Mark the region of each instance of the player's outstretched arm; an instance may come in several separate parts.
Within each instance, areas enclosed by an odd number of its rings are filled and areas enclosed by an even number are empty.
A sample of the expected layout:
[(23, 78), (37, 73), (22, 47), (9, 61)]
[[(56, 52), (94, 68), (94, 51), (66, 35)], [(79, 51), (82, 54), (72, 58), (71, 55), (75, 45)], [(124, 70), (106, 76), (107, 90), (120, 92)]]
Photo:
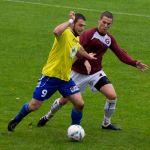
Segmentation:
[(136, 67), (142, 71), (146, 71), (148, 69), (148, 65), (144, 64), (139, 61), (136, 62)]
[(53, 31), (55, 35), (55, 36), (59, 36), (63, 33), (65, 29), (72, 25), (75, 19), (75, 14), (72, 10), (71, 12), (70, 10), (69, 19), (68, 21), (61, 24), (55, 27), (54, 31)]

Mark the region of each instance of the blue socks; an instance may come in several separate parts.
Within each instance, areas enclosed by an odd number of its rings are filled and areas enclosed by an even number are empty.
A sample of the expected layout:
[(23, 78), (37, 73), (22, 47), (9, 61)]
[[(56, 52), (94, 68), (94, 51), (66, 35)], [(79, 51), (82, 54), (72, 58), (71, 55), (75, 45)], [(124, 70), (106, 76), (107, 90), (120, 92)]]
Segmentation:
[(72, 121), (72, 125), (75, 124), (81, 125), (80, 124), (82, 117), (82, 112), (78, 111), (74, 108), (73, 107), (71, 115)]
[(19, 123), (24, 117), (30, 113), (29, 108), (28, 110), (29, 103), (27, 103), (23, 105), (19, 113), (16, 115), (15, 120)]

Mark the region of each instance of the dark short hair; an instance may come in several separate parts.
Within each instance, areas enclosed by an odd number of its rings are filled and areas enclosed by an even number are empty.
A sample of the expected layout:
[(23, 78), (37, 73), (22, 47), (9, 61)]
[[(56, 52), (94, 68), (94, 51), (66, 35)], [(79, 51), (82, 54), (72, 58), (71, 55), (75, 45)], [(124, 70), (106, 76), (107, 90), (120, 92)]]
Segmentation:
[(75, 23), (80, 19), (84, 20), (85, 22), (86, 20), (86, 19), (84, 15), (79, 13), (75, 13), (75, 18), (74, 23)]
[(107, 11), (106, 11), (102, 13), (101, 13), (100, 18), (101, 20), (104, 16), (112, 19), (113, 19), (113, 14), (111, 12)]

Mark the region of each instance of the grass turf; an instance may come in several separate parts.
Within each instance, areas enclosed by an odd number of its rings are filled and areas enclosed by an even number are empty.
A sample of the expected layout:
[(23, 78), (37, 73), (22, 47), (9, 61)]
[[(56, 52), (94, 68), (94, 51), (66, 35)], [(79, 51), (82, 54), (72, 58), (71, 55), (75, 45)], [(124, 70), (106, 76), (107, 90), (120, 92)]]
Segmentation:
[[(36, 0), (24, 1), (34, 3), (23, 3), (1, 0), (0, 5), (0, 90), (0, 150), (23, 150), (27, 149), (58, 150), (73, 150), (77, 149), (84, 150), (106, 150), (110, 149), (117, 150), (148, 150), (150, 145), (150, 132), (149, 127), (150, 123), (149, 116), (149, 107), (150, 103), (149, 84), (150, 78), (149, 71), (143, 73), (130, 66), (125, 65), (118, 60), (109, 49), (104, 58), (103, 65), (105, 71), (115, 87), (118, 95), (118, 99), (117, 110), (111, 121), (120, 125), (124, 130), (117, 132), (101, 130), (100, 125), (103, 118), (103, 109), (105, 101), (105, 97), (98, 93), (92, 93), (88, 90), (83, 94), (85, 101), (84, 117), (82, 123), (86, 133), (85, 139), (81, 142), (75, 143), (69, 142), (66, 136), (66, 131), (70, 123), (70, 118), (71, 104), (67, 105), (43, 128), (37, 128), (36, 124), (39, 118), (48, 110), (50, 105), (59, 94), (57, 93), (48, 101), (45, 102), (41, 109), (27, 116), (17, 127), (15, 132), (11, 133), (7, 132), (7, 126), (8, 122), (19, 110), (22, 104), (30, 100), (37, 81), (40, 75), (42, 67), (46, 61), (50, 48), (53, 42), (53, 38), (52, 29), (58, 24), (66, 20), (70, 10), (74, 10), (83, 13), (87, 18), (87, 28), (89, 28), (97, 26), (97, 20), (100, 12), (107, 10), (114, 12), (114, 24), (110, 31), (116, 38), (121, 46), (132, 56), (136, 59), (142, 60), (145, 64), (150, 64), (149, 55), (150, 22), (149, 6), (150, 2), (146, 0), (141, 1), (137, 0), (130, 1), (128, 0), (122, 1), (118, 0), (114, 1), (98, 1), (92, 2), (89, 0), (84, 1), (74, 0), (71, 1), (67, 0), (60, 1), (56, 0)], [(33, 4), (35, 3), (43, 3), (48, 5)], [(68, 9), (66, 6), (73, 7)], [(28, 125), (32, 122), (31, 126)], [(82, 9), (86, 8), (90, 10)]]

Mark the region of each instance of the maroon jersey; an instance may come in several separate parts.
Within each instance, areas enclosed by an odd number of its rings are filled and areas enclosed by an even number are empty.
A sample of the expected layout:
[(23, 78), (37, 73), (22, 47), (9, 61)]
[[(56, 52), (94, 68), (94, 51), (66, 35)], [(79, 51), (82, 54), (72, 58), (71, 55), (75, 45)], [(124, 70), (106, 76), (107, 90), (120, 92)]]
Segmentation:
[[(93, 28), (93, 29), (88, 30), (84, 32), (80, 35), (80, 43), (88, 53), (96, 53), (96, 56), (94, 56), (98, 59), (94, 60), (88, 60), (91, 66), (91, 73), (89, 74), (93, 74), (101, 70), (102, 68), (102, 60), (103, 56), (109, 47), (117, 57), (123, 62), (130, 65), (135, 66), (136, 66), (136, 60), (133, 60), (124, 50), (119, 47), (114, 37), (109, 33), (108, 33), (104, 35), (100, 34), (97, 28)], [(78, 58), (74, 63), (72, 67), (73, 70), (79, 73), (83, 74), (87, 74), (87, 71), (84, 65), (85, 58)]]

